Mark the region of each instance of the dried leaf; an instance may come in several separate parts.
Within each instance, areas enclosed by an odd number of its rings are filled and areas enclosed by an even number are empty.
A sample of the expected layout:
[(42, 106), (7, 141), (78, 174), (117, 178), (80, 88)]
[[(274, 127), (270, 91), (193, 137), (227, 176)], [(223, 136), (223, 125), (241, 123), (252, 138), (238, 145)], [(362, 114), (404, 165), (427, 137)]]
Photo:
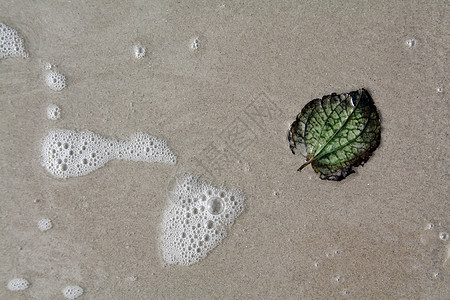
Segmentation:
[(315, 171), (319, 173), (321, 179), (341, 180), (353, 172), (352, 167), (356, 167), (365, 163), (380, 144), (380, 117), (369, 93), (364, 89), (359, 90), (338, 95), (334, 93), (311, 101), (304, 107), (291, 126), (289, 134), (289, 141), (291, 150), (294, 154), (301, 153), (306, 157), (306, 162), (297, 170), (300, 171), (310, 163)]

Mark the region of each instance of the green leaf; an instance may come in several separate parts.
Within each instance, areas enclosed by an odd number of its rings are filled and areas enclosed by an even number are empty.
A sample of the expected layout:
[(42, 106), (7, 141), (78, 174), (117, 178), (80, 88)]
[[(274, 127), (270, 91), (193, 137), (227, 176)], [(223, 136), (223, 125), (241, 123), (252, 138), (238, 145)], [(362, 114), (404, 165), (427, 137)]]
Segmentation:
[(300, 171), (310, 163), (316, 173), (320, 173), (320, 179), (341, 180), (353, 172), (352, 168), (365, 164), (380, 143), (380, 118), (370, 94), (364, 89), (359, 90), (338, 95), (334, 93), (311, 101), (304, 107), (291, 126), (289, 134), (289, 140), (291, 151), (295, 154), (300, 153), (306, 156), (306, 162), (297, 170)]

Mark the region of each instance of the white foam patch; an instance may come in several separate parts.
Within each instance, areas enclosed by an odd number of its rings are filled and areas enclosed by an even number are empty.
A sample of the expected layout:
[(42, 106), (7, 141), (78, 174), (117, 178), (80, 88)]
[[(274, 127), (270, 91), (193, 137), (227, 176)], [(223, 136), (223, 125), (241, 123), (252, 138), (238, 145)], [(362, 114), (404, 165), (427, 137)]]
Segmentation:
[(199, 177), (187, 174), (178, 181), (176, 186), (171, 193), (170, 197), (169, 205), (165, 212), (162, 225), (162, 245), (163, 257), (167, 264), (172, 264), (191, 265), (206, 257), (209, 251), (219, 245), (222, 240), (227, 234), (226, 227), (231, 226), (244, 209), (244, 196), (239, 190), (227, 190), (223, 188), (217, 188), (199, 180)]
[(58, 72), (54, 71), (49, 71), (45, 73), (44, 77), (46, 85), (52, 90), (56, 91), (60, 91), (65, 88), (66, 84), (66, 77), (62, 74)]
[(42, 219), (38, 222), (38, 228), (42, 231), (46, 231), (52, 228), (53, 226), (52, 221), (50, 219), (46, 218)]
[(7, 285), (7, 288), (11, 291), (19, 291), (24, 290), (28, 288), (30, 284), (29, 283), (26, 279), (22, 278), (17, 278), (10, 280)]
[(61, 108), (54, 104), (52, 104), (47, 107), (47, 118), (50, 120), (56, 120), (60, 119), (61, 115)]
[(26, 57), (28, 56), (25, 50), (23, 38), (19, 36), (16, 30), (0, 22), (0, 58), (11, 57), (17, 57), (19, 56)]
[(155, 162), (174, 164), (176, 163), (176, 157), (163, 140), (147, 134), (139, 133), (132, 135), (128, 141), (120, 141), (106, 138), (90, 131), (79, 131), (60, 129), (55, 129), (48, 132), (42, 144), (42, 163), (49, 173), (59, 178), (66, 178), (86, 175), (103, 166), (112, 159), (121, 159), (134, 161)]
[(81, 296), (84, 292), (84, 290), (79, 286), (66, 286), (62, 291), (63, 294), (66, 299), (75, 299)]

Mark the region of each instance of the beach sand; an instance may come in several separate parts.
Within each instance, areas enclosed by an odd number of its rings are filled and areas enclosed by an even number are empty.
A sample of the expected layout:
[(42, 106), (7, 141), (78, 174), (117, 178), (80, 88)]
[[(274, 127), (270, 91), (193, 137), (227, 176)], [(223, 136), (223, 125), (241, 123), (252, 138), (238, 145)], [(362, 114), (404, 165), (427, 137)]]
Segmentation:
[[(20, 32), (30, 57), (0, 59), (0, 160), (1, 166), (0, 299), (63, 299), (61, 291), (66, 285), (78, 285), (84, 289), (82, 299), (449, 299), (450, 291), (449, 113), (448, 86), (449, 17), (447, 1), (313, 1), (309, 3), (242, 1), (134, 1), (132, 5), (111, 1), (94, 1), (83, 4), (73, 1), (0, 1), (0, 21)], [(307, 101), (332, 93), (350, 92), (364, 87), (370, 92), (382, 118), (382, 143), (364, 167), (341, 182), (320, 180), (310, 166), (297, 173), (303, 159), (290, 153), (287, 140), (288, 128)], [(228, 230), (228, 237), (204, 259), (191, 266), (165, 265), (160, 248), (161, 224), (172, 180), (186, 172), (197, 174), (215, 186), (241, 189), (246, 197), (245, 210)], [(85, 176), (63, 180), (52, 177), (41, 164), (40, 144), (46, 133), (52, 129), (89, 130), (106, 137), (125, 140), (135, 132), (144, 132), (164, 139), (179, 158), (176, 165), (115, 160)], [(67, 77), (67, 87), (58, 93), (49, 89), (42, 78), (47, 61)], [(25, 278), (32, 284), (25, 291), (11, 292), (5, 287), (12, 278)], [(46, 107), (52, 103), (61, 107), (61, 120), (51, 121), (46, 118)], [(53, 229), (41, 232), (36, 224), (43, 218), (52, 219)], [(133, 51), (135, 44), (146, 48), (145, 57), (136, 60)]]

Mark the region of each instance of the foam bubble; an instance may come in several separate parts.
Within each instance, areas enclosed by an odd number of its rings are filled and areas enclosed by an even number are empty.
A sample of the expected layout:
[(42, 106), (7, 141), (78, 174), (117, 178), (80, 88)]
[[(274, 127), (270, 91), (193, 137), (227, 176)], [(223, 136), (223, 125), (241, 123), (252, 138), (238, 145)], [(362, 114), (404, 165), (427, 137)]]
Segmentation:
[(193, 50), (197, 50), (200, 46), (200, 43), (198, 38), (193, 38), (191, 41), (191, 47)]
[(61, 114), (61, 110), (57, 105), (53, 104), (52, 104), (47, 107), (47, 118), (50, 120), (56, 120), (60, 119)]
[(26, 57), (28, 56), (25, 50), (24, 43), (23, 39), (19, 35), (16, 30), (0, 22), (0, 58), (11, 57), (15, 57), (19, 56)]
[(54, 71), (49, 71), (45, 73), (45, 82), (47, 86), (51, 89), (55, 91), (61, 91), (66, 85), (66, 77), (62, 74), (58, 72)]
[(10, 291), (19, 291), (24, 290), (28, 288), (30, 284), (29, 283), (26, 279), (22, 278), (16, 278), (9, 281), (7, 287)]
[(144, 57), (146, 53), (146, 49), (140, 45), (135, 45), (133, 48), (133, 50), (135, 58), (140, 59)]
[(44, 70), (50, 70), (54, 67), (53, 66), (51, 63), (47, 62), (45, 62), (44, 65)]
[(66, 286), (62, 291), (63, 294), (66, 299), (75, 299), (81, 296), (84, 292), (84, 290), (79, 286)]
[(414, 47), (416, 44), (416, 40), (414, 39), (409, 39), (405, 41), (406, 46), (410, 47)]
[(231, 226), (244, 209), (244, 197), (240, 191), (215, 187), (205, 182), (200, 181), (198, 176), (187, 174), (178, 180), (176, 185), (170, 195), (169, 205), (165, 212), (162, 225), (162, 248), (164, 260), (169, 264), (191, 265), (202, 259), (224, 239), (227, 234), (226, 227)]
[(135, 275), (131, 276), (128, 277), (124, 279), (127, 281), (132, 282), (133, 282), (137, 281), (138, 277)]
[(223, 200), (221, 198), (217, 197), (211, 197), (207, 202), (207, 206), (208, 212), (214, 215), (218, 215), (222, 213), (225, 205)]
[(86, 175), (103, 166), (112, 159), (121, 159), (134, 161), (157, 162), (172, 164), (176, 163), (176, 157), (169, 148), (164, 140), (155, 137), (147, 134), (141, 133), (134, 134), (128, 141), (119, 141), (106, 138), (90, 131), (79, 131), (59, 129), (55, 129), (48, 132), (42, 144), (42, 163), (49, 173), (60, 178), (66, 178)]
[(53, 226), (52, 221), (50, 219), (46, 218), (42, 219), (38, 222), (38, 228), (42, 231), (46, 231), (52, 228)]

